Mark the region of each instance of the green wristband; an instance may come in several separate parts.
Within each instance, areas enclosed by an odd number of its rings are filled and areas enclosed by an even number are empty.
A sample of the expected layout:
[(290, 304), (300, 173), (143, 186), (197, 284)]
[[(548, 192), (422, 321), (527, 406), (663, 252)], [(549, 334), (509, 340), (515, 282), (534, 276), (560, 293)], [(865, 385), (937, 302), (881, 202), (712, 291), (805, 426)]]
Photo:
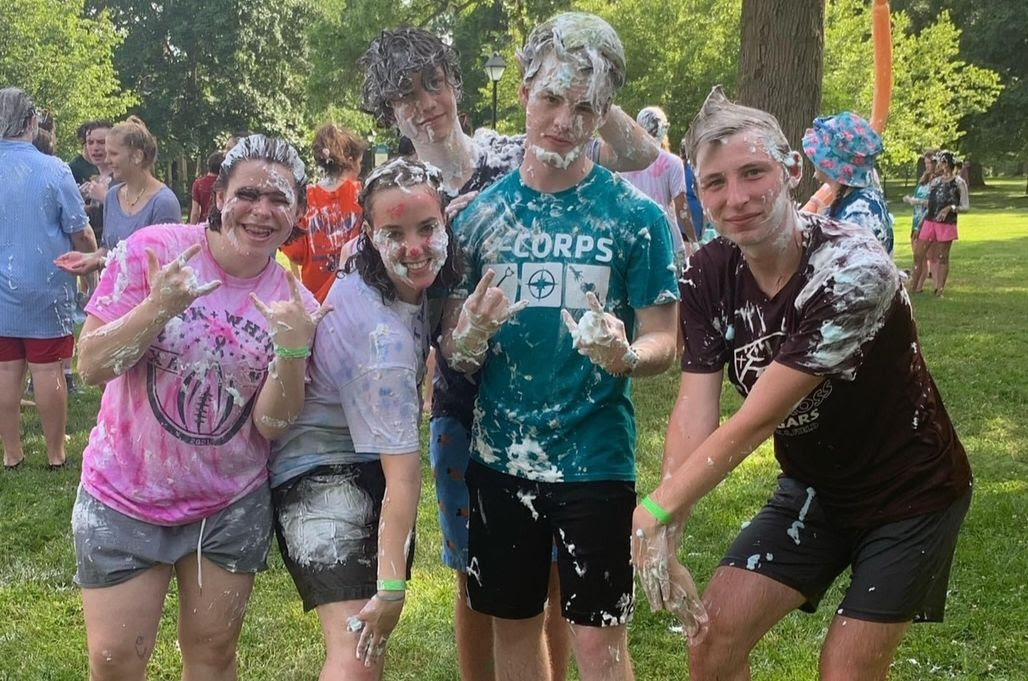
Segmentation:
[(377, 589), (380, 591), (406, 591), (406, 581), (401, 579), (381, 579), (377, 581)]
[(274, 345), (274, 351), (276, 356), (286, 359), (301, 359), (309, 357), (311, 354), (311, 350), (309, 346), (305, 346), (297, 348), (292, 348), (276, 345)]
[(641, 500), (641, 505), (649, 511), (660, 524), (665, 525), (673, 520), (673, 515), (660, 506), (660, 505), (648, 495)]

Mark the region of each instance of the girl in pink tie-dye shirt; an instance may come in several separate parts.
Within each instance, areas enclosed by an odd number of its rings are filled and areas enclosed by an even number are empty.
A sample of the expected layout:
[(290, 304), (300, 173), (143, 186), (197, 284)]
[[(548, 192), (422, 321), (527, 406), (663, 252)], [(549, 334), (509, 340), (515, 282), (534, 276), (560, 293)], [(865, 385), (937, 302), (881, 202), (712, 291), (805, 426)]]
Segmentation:
[(88, 310), (79, 345), (79, 371), (90, 384), (106, 383), (97, 424), (84, 451), (82, 482), (73, 515), (78, 582), (82, 589), (92, 679), (142, 678), (154, 643), (171, 574), (177, 577), (180, 602), (179, 642), (183, 653), (183, 677), (224, 679), (234, 675), (236, 644), (255, 572), (264, 568), (271, 523), (266, 469), (271, 441), (285, 431), (303, 404), (305, 359), (323, 310), (274, 259), (277, 248), (292, 237), (306, 196), (306, 174), (294, 148), (283, 141), (256, 135), (243, 139), (227, 156), (216, 183), (217, 212), (205, 226), (157, 225), (140, 230), (115, 249)]

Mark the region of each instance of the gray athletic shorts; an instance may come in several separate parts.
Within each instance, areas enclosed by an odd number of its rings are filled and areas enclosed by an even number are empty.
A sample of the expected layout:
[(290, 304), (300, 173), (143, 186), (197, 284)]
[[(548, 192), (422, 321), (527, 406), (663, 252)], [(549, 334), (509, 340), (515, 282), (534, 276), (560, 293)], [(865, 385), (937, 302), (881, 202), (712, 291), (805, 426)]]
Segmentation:
[(199, 542), (201, 555), (225, 570), (234, 573), (254, 573), (265, 569), (270, 544), (272, 520), (269, 487), (264, 484), (231, 505), (201, 521), (179, 526), (161, 526), (135, 519), (115, 510), (93, 497), (80, 486), (73, 511), (72, 525), (77, 567), (74, 582), (84, 588), (108, 587), (124, 582), (144, 571), (160, 564), (174, 564), (186, 556), (197, 553)]

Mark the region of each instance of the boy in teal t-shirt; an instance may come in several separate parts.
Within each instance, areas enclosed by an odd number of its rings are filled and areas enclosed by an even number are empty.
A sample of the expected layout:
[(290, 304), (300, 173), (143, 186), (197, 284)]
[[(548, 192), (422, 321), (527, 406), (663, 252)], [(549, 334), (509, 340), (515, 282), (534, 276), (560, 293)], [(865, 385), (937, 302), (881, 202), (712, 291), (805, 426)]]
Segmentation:
[(631, 339), (638, 309), (672, 303), (679, 297), (674, 271), (668, 267), (673, 257), (666, 215), (627, 182), (594, 164), (588, 176), (574, 187), (555, 193), (542, 193), (524, 183), (520, 172), (513, 172), (487, 190), (459, 216), (454, 227), (467, 262), (463, 295), (471, 293), (489, 268), (496, 273), (493, 283), (511, 301), (528, 305), (494, 335), (482, 369), (474, 431), (473, 458), (481, 464), (517, 477), (549, 482), (579, 482), (599, 480), (635, 481), (635, 423), (628, 376), (612, 376), (578, 352), (560, 314), (564, 308), (577, 318), (589, 309), (586, 294), (592, 291), (602, 305), (622, 321)]
[(572, 13), (557, 16), (536, 28), (520, 56), (525, 73), (520, 98), (526, 109), (526, 155), (521, 167), (482, 193), (459, 217), (454, 227), (466, 260), (466, 279), (445, 308), (442, 350), (452, 367), (468, 371), (482, 369), (473, 436), (473, 459), (466, 476), (471, 496), (468, 594), (473, 609), (494, 616), (497, 677), (548, 678), (542, 638), (526, 632), (542, 625), (552, 545), (556, 544), (562, 611), (576, 632), (572, 637), (581, 679), (632, 679), (625, 629), (634, 609), (630, 543), (631, 515), (635, 505), (635, 429), (629, 377), (660, 374), (672, 363), (675, 349), (678, 292), (668, 222), (663, 210), (628, 184), (590, 161), (583, 148), (602, 121), (624, 76), (624, 50), (612, 28), (596, 16)]

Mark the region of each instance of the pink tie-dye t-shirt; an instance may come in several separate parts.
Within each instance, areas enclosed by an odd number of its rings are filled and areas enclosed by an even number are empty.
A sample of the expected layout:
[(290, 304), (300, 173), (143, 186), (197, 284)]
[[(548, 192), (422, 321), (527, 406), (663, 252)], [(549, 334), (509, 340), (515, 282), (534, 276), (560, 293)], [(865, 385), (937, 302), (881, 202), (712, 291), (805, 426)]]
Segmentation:
[[(218, 266), (208, 246), (204, 224), (194, 226), (158, 225), (142, 229), (115, 248), (86, 311), (108, 324), (119, 319), (145, 300), (149, 293), (146, 249), (153, 249), (162, 266), (198, 242), (203, 249), (188, 262), (199, 284), (221, 279), (222, 286), (200, 299), (166, 325), (137, 363), (106, 385), (96, 425), (83, 455), (82, 485), (90, 494), (119, 512), (157, 525), (179, 525), (197, 521), (219, 511), (266, 482), (270, 444), (256, 430), (251, 415), (274, 353), (266, 322), (249, 297), (251, 291), (266, 303), (291, 297), (285, 270), (273, 261), (256, 277), (247, 280), (229, 275)], [(302, 291), (310, 310), (318, 305), (308, 292)]]

